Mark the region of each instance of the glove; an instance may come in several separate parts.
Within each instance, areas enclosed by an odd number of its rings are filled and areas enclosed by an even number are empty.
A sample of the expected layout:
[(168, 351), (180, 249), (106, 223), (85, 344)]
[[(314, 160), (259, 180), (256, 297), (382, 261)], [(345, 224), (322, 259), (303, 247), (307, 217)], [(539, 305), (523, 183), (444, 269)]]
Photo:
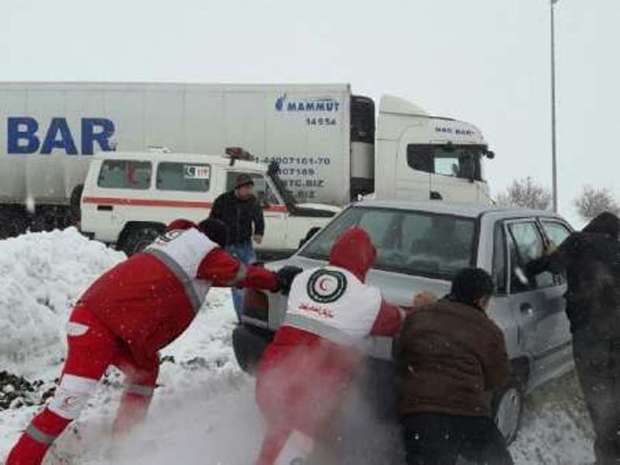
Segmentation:
[(280, 293), (284, 295), (288, 295), (293, 281), (297, 275), (303, 271), (303, 269), (295, 266), (285, 266), (279, 270), (276, 274), (278, 282), (278, 289)]

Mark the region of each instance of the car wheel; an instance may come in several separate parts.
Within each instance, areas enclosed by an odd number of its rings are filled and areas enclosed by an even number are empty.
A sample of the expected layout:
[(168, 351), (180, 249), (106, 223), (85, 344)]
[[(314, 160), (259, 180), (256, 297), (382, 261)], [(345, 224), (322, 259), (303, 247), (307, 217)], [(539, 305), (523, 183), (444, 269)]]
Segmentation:
[(153, 226), (146, 226), (144, 227), (137, 227), (129, 231), (125, 239), (119, 248), (129, 256), (142, 251), (161, 235), (164, 229)]
[(494, 396), (493, 402), (494, 420), (499, 430), (504, 437), (508, 445), (512, 443), (516, 438), (520, 428), (524, 402), (523, 390), (518, 382), (514, 381), (505, 388), (497, 392)]

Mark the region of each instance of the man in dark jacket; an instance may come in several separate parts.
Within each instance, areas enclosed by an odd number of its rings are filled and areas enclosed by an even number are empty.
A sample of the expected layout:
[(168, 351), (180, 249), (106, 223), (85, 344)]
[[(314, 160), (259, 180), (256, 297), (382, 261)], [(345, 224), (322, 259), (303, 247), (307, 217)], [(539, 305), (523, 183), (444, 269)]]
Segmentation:
[(545, 271), (556, 273), (566, 273), (568, 287), (566, 295), (566, 310), (573, 336), (573, 350), (577, 373), (593, 424), (596, 437), (594, 449), (598, 465), (620, 464), (620, 244), (618, 240), (620, 221), (617, 216), (610, 213), (603, 213), (590, 222), (581, 232), (572, 233), (554, 252), (527, 264), (527, 275), (532, 276)]
[[(254, 183), (252, 177), (246, 174), (241, 174), (237, 177), (234, 190), (220, 195), (215, 201), (210, 214), (210, 218), (218, 219), (227, 225), (229, 242), (226, 250), (244, 264), (249, 265), (256, 261), (256, 255), (253, 247), (252, 240), (258, 244), (262, 242), (265, 226), (262, 208), (254, 194)], [(239, 289), (232, 289), (234, 307), (239, 319), (243, 308), (243, 299), (244, 291)]]
[(405, 446), (408, 465), (454, 465), (459, 457), (474, 463), (494, 465), (513, 464), (504, 440), (492, 419), (487, 392), (500, 387), (508, 381), (510, 370), (503, 333), (485, 313), (494, 292), (493, 279), (482, 269), (463, 269), (453, 280), (451, 293), (446, 298), (413, 311), (406, 319), (395, 352), (399, 375), (399, 396)]

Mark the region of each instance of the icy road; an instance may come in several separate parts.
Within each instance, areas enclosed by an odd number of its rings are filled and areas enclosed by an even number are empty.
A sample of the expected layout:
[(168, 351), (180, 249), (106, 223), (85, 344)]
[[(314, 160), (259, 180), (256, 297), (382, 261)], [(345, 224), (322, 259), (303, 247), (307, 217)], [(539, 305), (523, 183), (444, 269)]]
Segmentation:
[[(185, 335), (165, 351), (160, 380), (147, 425), (122, 442), (113, 442), (108, 435), (120, 392), (120, 376), (114, 371), (110, 372), (83, 416), (68, 430), (48, 456), (46, 463), (52, 465), (168, 465), (172, 463), (187, 465), (250, 465), (256, 455), (262, 432), (262, 423), (253, 401), (253, 381), (241, 372), (234, 359), (230, 337), (235, 320), (228, 291), (215, 290), (194, 324)], [(120, 254), (85, 239), (73, 229), (62, 232), (32, 234), (0, 242), (0, 371), (43, 382), (28, 393), (28, 386), (14, 386), (15, 380), (0, 372), (0, 462), (5, 457), (18, 435), (39, 407), (26, 405), (39, 401), (58, 376), (64, 351), (63, 328), (72, 304), (79, 295), (97, 275), (125, 257)], [(521, 432), (511, 449), (517, 465), (534, 464), (573, 465), (593, 462), (590, 427), (574, 377), (570, 375), (547, 386), (528, 399)]]

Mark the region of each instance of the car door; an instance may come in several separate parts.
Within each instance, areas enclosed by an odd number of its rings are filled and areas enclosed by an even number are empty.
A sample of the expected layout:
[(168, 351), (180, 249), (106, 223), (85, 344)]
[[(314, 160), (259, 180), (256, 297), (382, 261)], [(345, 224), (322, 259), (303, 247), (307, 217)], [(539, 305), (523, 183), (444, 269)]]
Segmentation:
[(519, 335), (520, 343), (525, 352), (529, 354), (535, 364), (533, 369), (544, 368), (549, 371), (553, 371), (553, 357), (566, 348), (565, 332), (566, 326), (566, 319), (564, 311), (564, 300), (565, 286), (562, 281), (552, 274), (547, 272), (541, 274), (527, 282), (523, 281), (523, 270), (528, 262), (541, 256), (544, 252), (545, 238), (535, 218), (505, 222), (505, 228), (507, 241), (510, 276), (509, 282), (510, 304), (519, 322)]

